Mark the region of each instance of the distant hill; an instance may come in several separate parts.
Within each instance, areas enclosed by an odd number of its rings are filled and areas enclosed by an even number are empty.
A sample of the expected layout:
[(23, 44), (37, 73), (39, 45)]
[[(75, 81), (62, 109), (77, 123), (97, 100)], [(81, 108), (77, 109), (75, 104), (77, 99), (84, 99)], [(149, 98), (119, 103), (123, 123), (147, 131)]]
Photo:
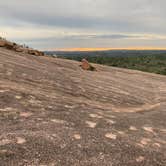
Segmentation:
[(47, 54), (56, 53), (56, 56), (60, 58), (64, 58), (74, 60), (80, 61), (84, 58), (93, 63), (101, 64), (111, 66), (119, 67), (123, 68), (139, 70), (149, 72), (166, 75), (166, 51), (164, 50), (118, 50), (114, 50), (112, 51), (106, 51), (86, 52), (47, 52)]
[(125, 56), (129, 57), (138, 56), (154, 55), (165, 54), (166, 56), (166, 50), (111, 50), (109, 51), (72, 51), (74, 52), (70, 51), (45, 51), (46, 54), (51, 55), (56, 55), (60, 57), (61, 56), (82, 56), (86, 57), (91, 56), (100, 56), (117, 57), (127, 57)]

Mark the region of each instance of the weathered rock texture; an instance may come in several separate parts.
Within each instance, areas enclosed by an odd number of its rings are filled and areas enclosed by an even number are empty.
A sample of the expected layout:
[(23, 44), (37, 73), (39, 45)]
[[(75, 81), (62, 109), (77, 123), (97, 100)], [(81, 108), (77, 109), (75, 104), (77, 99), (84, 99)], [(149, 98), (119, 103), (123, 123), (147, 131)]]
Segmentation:
[(78, 62), (42, 56), (35, 56), (23, 53), (15, 52), (4, 48), (0, 48), (0, 147), (0, 165), (5, 166), (32, 165), (36, 166), (40, 165), (57, 166), (90, 166), (88, 165), (98, 166), (166, 166), (166, 77), (137, 71), (102, 66), (92, 64), (99, 70), (95, 72), (86, 71), (81, 69)]

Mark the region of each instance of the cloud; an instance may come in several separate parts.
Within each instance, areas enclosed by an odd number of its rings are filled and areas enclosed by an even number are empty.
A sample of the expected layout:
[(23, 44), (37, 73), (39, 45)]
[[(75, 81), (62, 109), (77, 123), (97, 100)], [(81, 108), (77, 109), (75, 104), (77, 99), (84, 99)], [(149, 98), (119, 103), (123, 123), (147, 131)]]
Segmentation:
[[(47, 37), (43, 38), (41, 37), (37, 38), (23, 39), (17, 40), (21, 43), (25, 43), (29, 45), (30, 46), (34, 46), (41, 49), (46, 50), (56, 50), (64, 48), (77, 48), (75, 47), (82, 48), (90, 48), (88, 47), (94, 48), (96, 47), (101, 48), (105, 48), (103, 47), (110, 48), (120, 48), (131, 47), (135, 48), (150, 47), (158, 48), (156, 47), (164, 48), (165, 44), (166, 36), (160, 36), (148, 35), (144, 34), (140, 35), (134, 34), (136, 35), (124, 34), (81, 34), (83, 35), (77, 34), (71, 35), (67, 34), (69, 35), (61, 35), (53, 37)], [(143, 41), (143, 47), (141, 44)]]
[[(112, 41), (121, 39), (119, 46), (120, 45), (132, 45), (131, 40), (138, 39), (142, 45), (146, 42), (148, 35), (148, 40), (155, 40), (154, 37), (150, 39), (150, 36), (157, 36), (166, 35), (166, 23), (165, 19), (166, 15), (166, 1), (162, 0), (124, 0), (126, 1), (118, 0), (72, 0), (68, 1), (64, 0), (34, 0), (25, 1), (19, 0), (6, 0), (0, 2), (0, 27), (1, 33), (6, 35), (9, 39), (18, 40), (25, 38), (25, 41), (29, 40), (38, 41), (43, 38), (48, 42), (48, 40), (70, 40), (71, 45), (75, 46), (75, 40), (79, 41), (81, 45), (85, 45), (84, 42), (92, 42), (96, 43), (95, 39), (101, 44), (103, 40), (107, 40), (107, 46)], [(124, 44), (124, 42), (128, 42), (128, 44)], [(157, 37), (156, 41), (160, 39)], [(64, 43), (60, 42), (63, 46)], [(146, 38), (144, 34), (147, 34)], [(36, 46), (36, 44), (32, 43)]]

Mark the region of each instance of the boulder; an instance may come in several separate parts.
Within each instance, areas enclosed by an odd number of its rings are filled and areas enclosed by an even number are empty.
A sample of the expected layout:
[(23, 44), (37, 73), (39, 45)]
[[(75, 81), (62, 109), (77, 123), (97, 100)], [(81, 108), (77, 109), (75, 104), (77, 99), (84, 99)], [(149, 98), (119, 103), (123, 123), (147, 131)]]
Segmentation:
[(11, 50), (15, 50), (19, 48), (19, 45), (15, 44), (17, 43), (10, 42), (6, 40), (2, 39), (0, 39), (0, 47), (4, 47)]
[(17, 52), (24, 52), (24, 49), (20, 47), (16, 47), (15, 50)]
[(87, 70), (94, 71), (96, 70), (95, 67), (94, 67), (91, 65), (90, 64), (86, 59), (82, 59), (82, 61), (80, 62), (82, 62), (81, 66), (83, 70)]
[(37, 50), (35, 50), (30, 49), (28, 50), (28, 54), (29, 54), (37, 56), (44, 56), (44, 53)]
[(5, 40), (0, 39), (0, 47), (4, 47), (6, 42)]
[(88, 61), (86, 59), (82, 59), (81, 63), (82, 61), (81, 67), (83, 68), (81, 69), (88, 70), (90, 69), (90, 65)]
[(6, 40), (4, 47), (11, 50), (14, 50), (15, 45), (16, 44), (8, 41), (7, 42)]

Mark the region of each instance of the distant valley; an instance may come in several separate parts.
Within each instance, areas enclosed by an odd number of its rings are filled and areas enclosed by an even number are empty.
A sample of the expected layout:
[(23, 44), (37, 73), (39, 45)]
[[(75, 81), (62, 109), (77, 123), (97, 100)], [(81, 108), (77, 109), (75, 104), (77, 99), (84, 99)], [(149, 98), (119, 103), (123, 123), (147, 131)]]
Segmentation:
[(137, 70), (154, 73), (159, 74), (166, 75), (166, 50), (112, 50), (108, 51), (80, 51), (74, 52), (50, 51), (46, 51), (45, 53), (52, 56), (56, 56), (56, 57), (68, 59), (80, 61), (84, 58), (86, 58), (89, 62), (93, 63), (102, 64), (110, 66), (119, 67), (124, 68)]

